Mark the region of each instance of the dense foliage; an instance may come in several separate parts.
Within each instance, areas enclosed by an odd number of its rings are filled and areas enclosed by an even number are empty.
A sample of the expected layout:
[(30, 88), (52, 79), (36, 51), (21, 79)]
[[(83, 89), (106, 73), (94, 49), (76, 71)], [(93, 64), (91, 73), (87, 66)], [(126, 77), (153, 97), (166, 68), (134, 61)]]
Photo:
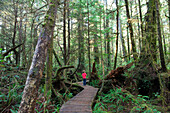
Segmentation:
[[(83, 70), (86, 70), (89, 81), (89, 85), (99, 88), (99, 92), (95, 101), (93, 109), (94, 113), (127, 112), (141, 112), (152, 113), (167, 112), (170, 110), (169, 106), (170, 84), (169, 79), (170, 59), (169, 55), (170, 51), (169, 45), (170, 17), (170, 4), (169, 0), (56, 0), (57, 2), (53, 0), (0, 0), (0, 9), (0, 112), (9, 112), (16, 113), (19, 109), (22, 98), (24, 88), (27, 82), (34, 83), (28, 78), (38, 78), (35, 90), (37, 94), (34, 99), (36, 104), (33, 108), (35, 107), (35, 112), (59, 112), (60, 107), (67, 101), (81, 91), (84, 88), (72, 83), (83, 80), (81, 74)], [(38, 49), (45, 45), (44, 49)]]

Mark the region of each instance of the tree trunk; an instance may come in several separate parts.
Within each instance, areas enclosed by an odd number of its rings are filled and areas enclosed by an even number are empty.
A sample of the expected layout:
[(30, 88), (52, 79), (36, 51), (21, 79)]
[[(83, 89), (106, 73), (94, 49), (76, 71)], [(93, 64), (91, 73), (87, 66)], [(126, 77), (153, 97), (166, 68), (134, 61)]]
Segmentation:
[(168, 4), (169, 14), (169, 32), (170, 30), (170, 0), (168, 0)]
[[(12, 41), (13, 47), (17, 46), (15, 44), (16, 35), (17, 31), (16, 28), (17, 30), (17, 21), (18, 13), (18, 9), (16, 4), (14, 0), (13, 6), (14, 4), (14, 13), (15, 15), (14, 19), (15, 17), (14, 22), (14, 30), (13, 28), (14, 32), (13, 30), (13, 36)], [(14, 52), (16, 62), (16, 66), (18, 63), (18, 53), (15, 49)]]
[(117, 22), (117, 29), (116, 42), (116, 49), (115, 58), (114, 65), (114, 69), (116, 69), (117, 60), (118, 48), (118, 42), (119, 28), (119, 11), (118, 4), (118, 0), (116, 0), (117, 14), (116, 18)]
[[(22, 16), (20, 19), (20, 24), (18, 28), (19, 30), (19, 43), (21, 44), (23, 41), (23, 34), (22, 21)], [(21, 54), (21, 48), (22, 46), (19, 47), (18, 55), (19, 59), (18, 57), (18, 63), (20, 66)], [(23, 45), (24, 45), (24, 44), (23, 43)], [(23, 48), (22, 49), (23, 51)]]
[(90, 29), (89, 25), (90, 27), (89, 20), (89, 5), (88, 0), (87, 0), (87, 4), (88, 16), (88, 52), (89, 66), (89, 78), (90, 80), (91, 72), (91, 61), (90, 48)]
[(66, 0), (64, 0), (64, 8), (63, 21), (63, 41), (64, 53), (64, 57), (63, 55), (64, 59), (64, 63), (66, 66), (67, 60), (67, 56), (65, 55), (67, 55), (66, 51), (67, 53), (66, 46)]
[(80, 51), (81, 57), (81, 66), (80, 64), (81, 69), (83, 69), (84, 71), (85, 67), (84, 65), (85, 59), (84, 55), (85, 57), (84, 52), (84, 35), (83, 31), (84, 31), (83, 25), (84, 21), (83, 22), (84, 19), (82, 18), (84, 18), (82, 14), (81, 17), (81, 21), (80, 19), (81, 23), (80, 22), (81, 27), (80, 30), (81, 28), (81, 37), (80, 41), (81, 47), (81, 53)]
[(27, 59), (26, 56), (25, 46), (26, 42), (26, 35), (27, 37), (26, 33), (27, 29), (27, 24), (25, 24), (24, 28), (25, 26), (24, 32), (23, 43), (22, 47), (23, 51), (22, 56), (22, 66), (25, 67), (28, 65)]
[[(69, 60), (70, 58), (70, 16), (69, 18), (70, 14), (69, 4), (69, 0), (67, 0), (67, 9), (68, 7), (67, 11), (68, 25), (68, 42), (67, 55), (67, 59)], [(67, 65), (69, 65), (69, 62), (68, 63)]]
[(107, 41), (106, 45), (108, 46), (106, 46), (107, 50), (106, 48), (107, 58), (107, 66), (109, 70), (110, 66), (111, 60), (110, 57), (110, 44), (109, 31), (110, 31), (109, 28), (109, 17), (108, 18), (107, 16), (110, 16), (109, 15), (107, 11), (107, 0), (106, 1), (106, 41)]
[[(169, 14), (169, 18), (168, 16), (169, 20), (169, 33), (170, 31), (170, 0), (168, 0), (168, 4)], [(170, 43), (170, 38), (168, 40)], [(170, 51), (170, 46), (169, 48), (169, 53)]]
[(35, 50), (34, 46), (33, 33), (34, 26), (35, 20), (35, 13), (33, 16), (34, 18), (32, 18), (31, 27), (30, 36), (31, 40), (31, 44), (28, 58), (28, 64), (29, 62), (28, 68), (31, 64), (31, 61), (33, 54)]
[(148, 46), (146, 53), (150, 53), (153, 58), (153, 59), (156, 63), (157, 60), (156, 55), (156, 7), (154, 1), (156, 0), (149, 0), (148, 5), (147, 3), (148, 10), (145, 17), (146, 21), (147, 21), (146, 25), (145, 29), (146, 27), (146, 37), (147, 43), (144, 43), (146, 44), (142, 46), (145, 48), (147, 44)]
[(101, 45), (100, 49), (101, 55), (101, 67), (102, 69), (103, 57), (103, 48), (102, 35), (102, 11), (100, 6), (100, 41)]
[(82, 17), (83, 19), (82, 15), (81, 2), (80, 0), (79, 9), (78, 16), (79, 14), (78, 19), (78, 43), (79, 47), (78, 45), (79, 51), (79, 59), (80, 65), (78, 71), (79, 72), (80, 72), (81, 74), (82, 70), (84, 70), (84, 63), (83, 65), (84, 61), (84, 52), (83, 48), (84, 50), (83, 42), (84, 40), (82, 28), (83, 28), (83, 21)]
[(128, 6), (128, 0), (125, 0), (126, 8), (126, 12), (129, 24), (129, 28), (130, 34), (131, 43), (133, 54), (134, 59), (136, 59), (137, 58), (136, 47), (134, 39), (133, 32), (132, 24), (130, 20), (129, 7), (128, 9), (129, 4)]
[[(3, 20), (2, 18), (2, 25), (1, 29), (1, 33), (5, 38), (6, 32), (5, 33), (6, 29), (5, 31), (6, 28), (6, 21), (5, 23), (6, 15)], [(0, 41), (0, 48), (2, 48), (2, 51), (0, 52), (4, 51), (4, 47), (5, 49), (4, 44), (5, 43), (4, 39)], [(7, 48), (6, 50), (8, 50)], [(1, 52), (0, 54), (2, 54)]]
[[(106, 14), (107, 16), (105, 8), (102, 9), (104, 9), (103, 12), (104, 16), (103, 17), (103, 21), (104, 33), (106, 28)], [(107, 53), (107, 47), (106, 44), (107, 46), (106, 41), (106, 34), (105, 32), (104, 34), (104, 49), (105, 49), (104, 53)]]
[(60, 67), (62, 67), (62, 64), (61, 64), (57, 55), (54, 49), (53, 48), (53, 52), (55, 59), (56, 59), (58, 64), (59, 64)]
[(129, 23), (127, 21), (127, 41), (128, 53), (128, 58), (130, 61), (130, 50), (129, 37)]
[(156, 7), (157, 19), (157, 28), (158, 34), (159, 48), (160, 57), (162, 69), (165, 73), (167, 70), (167, 68), (166, 68), (164, 56), (162, 44), (162, 38), (161, 31), (160, 27), (161, 29), (160, 22), (160, 18), (159, 7), (159, 3), (158, 5), (159, 1), (157, 0), (155, 0)]
[(97, 23), (95, 23), (95, 31), (96, 29), (95, 33), (96, 32), (94, 35), (94, 59), (96, 64), (99, 64), (99, 54), (98, 56), (99, 53), (97, 39), (98, 41), (97, 30)]
[(52, 75), (53, 69), (52, 71), (53, 65), (53, 35), (54, 37), (53, 32), (51, 32), (51, 36), (48, 44), (47, 53), (47, 61), (46, 65), (47, 67), (47, 71), (45, 77), (45, 88), (46, 86), (45, 90), (46, 88), (45, 92), (46, 102), (49, 98), (50, 100), (51, 95), (52, 83)]
[(37, 97), (38, 95), (38, 91), (40, 82), (43, 75), (44, 64), (46, 59), (47, 50), (49, 43), (50, 43), (54, 28), (55, 24), (56, 17), (59, 0), (52, 0), (50, 1), (49, 10), (48, 9), (47, 14), (45, 17), (45, 21), (41, 32), (38, 40), (36, 48), (34, 54), (31, 66), (29, 70), (28, 75), (23, 93), (22, 99), (18, 113), (34, 113), (35, 106)]
[(143, 31), (143, 24), (142, 17), (141, 4), (140, 0), (138, 0), (139, 5), (139, 9), (140, 19), (140, 24), (141, 30), (142, 40), (144, 36)]
[[(122, 31), (121, 24), (121, 20), (119, 15), (118, 19), (118, 23), (120, 35), (120, 37), (122, 45), (123, 57), (127, 56), (125, 55), (127, 54), (126, 49), (125, 43)], [(125, 59), (126, 59), (127, 58), (125, 58)]]
[[(138, 39), (139, 45), (138, 43), (139, 51), (139, 55), (141, 52), (141, 39), (140, 35), (141, 35), (139, 22), (138, 20), (137, 24), (138, 28), (138, 37), (137, 35)], [(136, 6), (135, 10), (136, 8), (136, 15), (137, 15), (136, 19), (139, 20), (138, 10)], [(135, 0), (135, 4), (138, 4), (136, 2)]]

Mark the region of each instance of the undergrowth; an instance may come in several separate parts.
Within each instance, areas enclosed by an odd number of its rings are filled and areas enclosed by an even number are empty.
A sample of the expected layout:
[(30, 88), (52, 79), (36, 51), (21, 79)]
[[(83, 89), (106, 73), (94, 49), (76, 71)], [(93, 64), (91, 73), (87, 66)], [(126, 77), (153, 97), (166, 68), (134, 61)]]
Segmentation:
[[(24, 90), (27, 73), (27, 71), (23, 69), (16, 66), (15, 67), (9, 64), (1, 64), (0, 67), (0, 113), (17, 113), (17, 112), (19, 108), (22, 97), (23, 91)], [(55, 97), (49, 99), (45, 99), (45, 93), (44, 84), (42, 84), (39, 89), (39, 95), (36, 101), (35, 113), (54, 113), (59, 112), (59, 110), (61, 107), (61, 102), (56, 101)], [(60, 95), (64, 95), (67, 99), (74, 97), (72, 93), (64, 93)]]
[(130, 93), (122, 88), (115, 88), (117, 89), (112, 89), (106, 94), (102, 93), (98, 98), (97, 102), (94, 107), (93, 113), (125, 113), (161, 113), (161, 112), (157, 110), (155, 106), (151, 105), (150, 101), (148, 100), (149, 98), (148, 96), (144, 96), (140, 95), (135, 96)]

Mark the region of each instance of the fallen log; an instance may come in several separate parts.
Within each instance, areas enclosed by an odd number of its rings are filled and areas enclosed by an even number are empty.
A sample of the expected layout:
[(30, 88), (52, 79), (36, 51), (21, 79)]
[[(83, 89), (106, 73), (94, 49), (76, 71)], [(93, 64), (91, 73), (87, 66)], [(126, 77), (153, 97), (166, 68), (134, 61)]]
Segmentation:
[(110, 88), (117, 87), (122, 87), (124, 86), (126, 82), (125, 83), (126, 79), (130, 79), (129, 78), (124, 76), (125, 75), (123, 75), (125, 71), (126, 73), (127, 69), (129, 69), (133, 64), (133, 62), (126, 65), (127, 66), (122, 66), (115, 69), (116, 70), (111, 70), (109, 74), (103, 79), (105, 80), (100, 80), (99, 85), (101, 86), (102, 82), (104, 82), (103, 88), (102, 86), (101, 89), (102, 87), (103, 92), (107, 92)]
[(133, 62), (126, 65), (127, 66), (122, 66), (115, 69), (116, 70), (111, 70), (110, 73), (103, 79), (105, 80), (117, 78), (121, 78), (122, 74), (124, 74), (125, 71), (130, 68), (133, 64)]

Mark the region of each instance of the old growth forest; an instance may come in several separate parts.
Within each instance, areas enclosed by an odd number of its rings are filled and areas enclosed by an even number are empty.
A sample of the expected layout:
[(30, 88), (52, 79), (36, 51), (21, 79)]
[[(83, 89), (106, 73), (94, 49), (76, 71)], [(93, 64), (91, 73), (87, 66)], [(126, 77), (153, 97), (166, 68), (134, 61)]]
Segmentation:
[[(170, 112), (170, 23), (170, 0), (0, 0), (0, 113), (76, 113), (111, 113), (166, 113)], [(82, 74), (85, 69), (87, 76), (87, 86), (80, 85), (83, 81)], [(79, 97), (75, 104), (70, 104)], [(89, 105), (80, 104), (86, 101)], [(91, 102), (87, 100), (92, 96)]]

